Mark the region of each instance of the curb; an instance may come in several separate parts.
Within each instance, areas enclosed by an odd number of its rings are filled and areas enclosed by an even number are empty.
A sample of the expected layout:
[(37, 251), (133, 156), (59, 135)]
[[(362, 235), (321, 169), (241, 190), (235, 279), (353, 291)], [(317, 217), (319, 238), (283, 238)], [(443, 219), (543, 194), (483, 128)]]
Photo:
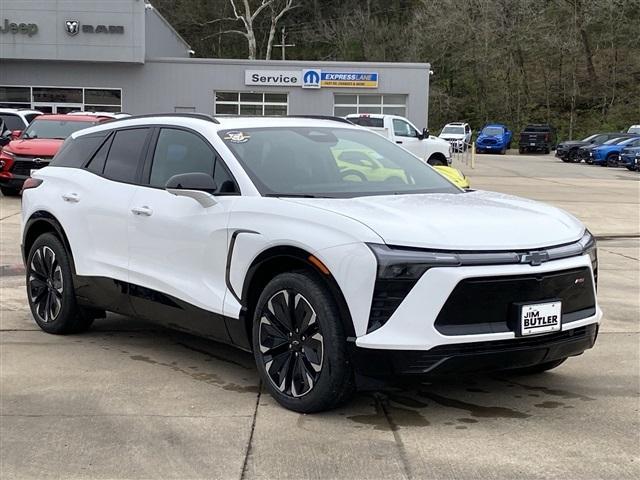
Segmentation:
[(0, 277), (9, 276), (17, 276), (25, 274), (25, 270), (24, 265), (20, 264), (15, 264), (13, 265), (0, 265)]

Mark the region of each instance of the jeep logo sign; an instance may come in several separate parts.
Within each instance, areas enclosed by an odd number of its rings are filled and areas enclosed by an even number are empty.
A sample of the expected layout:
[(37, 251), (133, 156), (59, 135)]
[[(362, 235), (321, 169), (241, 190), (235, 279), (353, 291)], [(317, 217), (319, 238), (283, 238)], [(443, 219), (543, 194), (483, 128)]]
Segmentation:
[(104, 25), (80, 24), (80, 22), (76, 20), (67, 20), (65, 23), (65, 31), (71, 36), (75, 36), (80, 32), (90, 34), (99, 34), (103, 33), (108, 34), (124, 34), (124, 26), (120, 25)]
[(38, 33), (38, 28), (37, 24), (33, 23), (19, 23), (11, 22), (5, 18), (3, 24), (0, 24), (0, 33), (4, 34), (9, 33), (14, 34), (22, 34), (31, 37)]

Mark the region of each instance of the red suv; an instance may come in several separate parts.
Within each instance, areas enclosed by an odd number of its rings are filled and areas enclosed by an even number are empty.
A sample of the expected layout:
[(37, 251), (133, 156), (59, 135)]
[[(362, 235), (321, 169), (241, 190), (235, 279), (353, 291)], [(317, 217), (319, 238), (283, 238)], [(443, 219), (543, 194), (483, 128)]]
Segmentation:
[(30, 175), (32, 171), (47, 166), (66, 138), (75, 131), (112, 119), (113, 117), (84, 115), (40, 115), (33, 120), (26, 129), (17, 136), (0, 151), (0, 191), (5, 195), (15, 195), (19, 193), (24, 182)]

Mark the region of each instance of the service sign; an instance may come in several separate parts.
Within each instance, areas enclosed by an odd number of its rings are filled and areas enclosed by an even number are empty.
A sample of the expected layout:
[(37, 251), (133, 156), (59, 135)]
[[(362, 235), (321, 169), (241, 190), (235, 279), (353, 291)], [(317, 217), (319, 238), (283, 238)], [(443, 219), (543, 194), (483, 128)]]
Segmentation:
[(282, 71), (260, 70), (245, 70), (245, 85), (258, 86), (301, 86), (301, 71)]
[(354, 73), (336, 72), (331, 72), (321, 71), (321, 87), (355, 88), (378, 88), (378, 73), (372, 72), (358, 72)]

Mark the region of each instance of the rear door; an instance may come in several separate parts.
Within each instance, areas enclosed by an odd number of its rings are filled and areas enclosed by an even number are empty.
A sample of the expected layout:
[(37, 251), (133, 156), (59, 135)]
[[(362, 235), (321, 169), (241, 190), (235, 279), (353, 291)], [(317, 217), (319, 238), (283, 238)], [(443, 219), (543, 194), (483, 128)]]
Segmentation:
[(71, 241), (78, 274), (126, 281), (128, 277), (128, 245), (127, 222), (129, 218), (129, 206), (136, 189), (136, 183), (141, 172), (150, 132), (150, 128), (130, 128), (113, 132), (102, 143), (83, 169), (67, 169), (60, 193), (60, 199), (64, 206), (66, 218), (62, 223), (70, 228)]
[[(196, 132), (176, 127), (161, 127), (154, 134), (154, 147), (149, 152), (143, 177), (143, 183), (134, 196), (129, 214), (130, 264), (130, 282), (142, 289), (130, 297), (138, 315), (221, 340), (229, 340), (222, 316), (224, 297), (227, 289), (225, 279), (228, 240), (227, 229), (230, 209), (238, 190), (227, 168), (207, 140)], [(176, 196), (166, 191), (163, 186), (174, 175), (195, 172), (213, 175), (218, 188), (215, 205), (205, 208), (194, 199)]]

